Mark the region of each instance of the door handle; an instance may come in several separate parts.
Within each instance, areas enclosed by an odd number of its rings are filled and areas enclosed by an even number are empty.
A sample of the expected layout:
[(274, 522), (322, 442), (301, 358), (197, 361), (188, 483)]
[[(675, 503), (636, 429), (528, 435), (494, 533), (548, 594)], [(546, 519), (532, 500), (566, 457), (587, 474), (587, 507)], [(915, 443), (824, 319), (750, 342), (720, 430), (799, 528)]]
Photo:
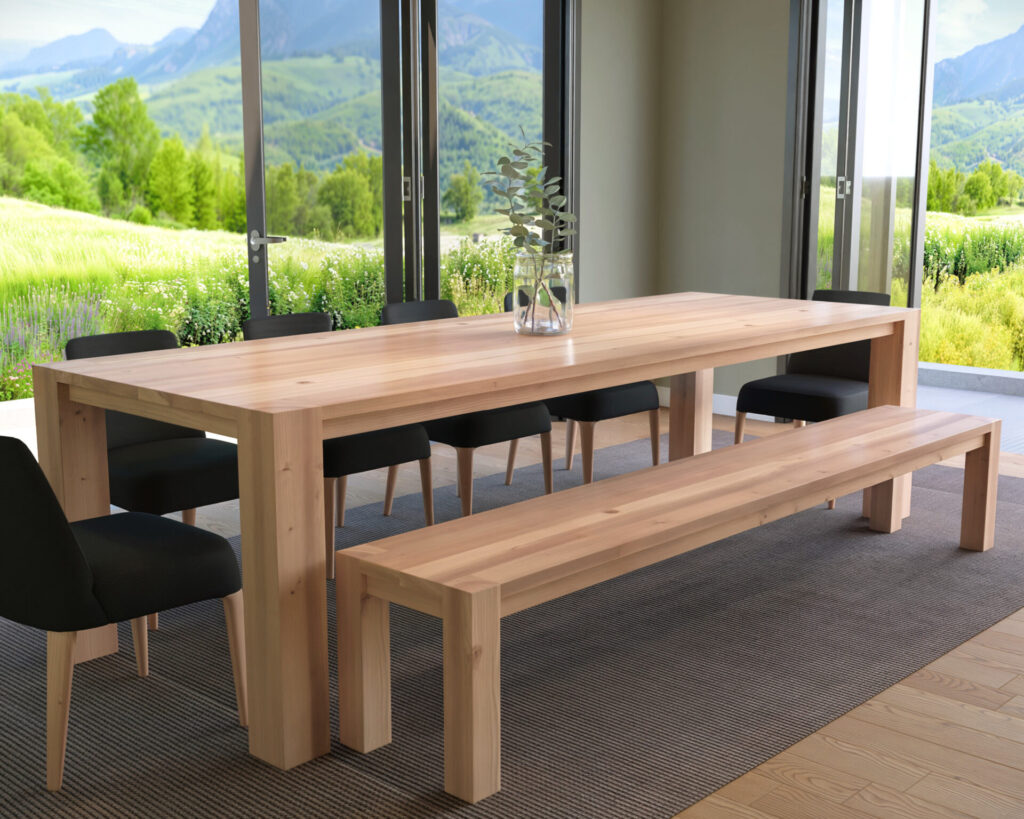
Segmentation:
[(250, 232), (249, 241), (251, 249), (255, 251), (261, 246), (272, 244), (282, 243), (287, 241), (286, 237), (280, 236), (271, 236), (261, 237), (258, 230), (254, 230)]

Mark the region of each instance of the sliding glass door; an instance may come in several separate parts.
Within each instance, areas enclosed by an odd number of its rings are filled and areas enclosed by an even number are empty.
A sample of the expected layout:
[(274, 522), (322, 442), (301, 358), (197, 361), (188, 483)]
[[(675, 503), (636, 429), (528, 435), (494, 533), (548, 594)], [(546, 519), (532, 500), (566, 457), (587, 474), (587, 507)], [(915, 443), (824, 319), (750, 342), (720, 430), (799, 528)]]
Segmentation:
[(824, 0), (816, 10), (827, 17), (817, 29), (819, 57), (817, 67), (820, 163), (811, 176), (808, 194), (818, 199), (812, 212), (818, 213), (816, 252), (808, 255), (808, 286), (890, 293), (894, 304), (915, 304), (914, 292), (920, 285), (920, 253), (918, 247), (924, 216), (920, 193), (927, 185), (922, 146), (927, 144), (928, 83), (926, 52), (930, 0)]
[[(480, 178), (524, 131), (529, 140), (544, 138), (553, 144), (546, 162), (550, 176), (564, 176), (570, 201), (575, 194), (574, 150), (575, 0), (316, 0), (299, 11), (274, 0), (238, 0), (240, 12), (247, 205), (247, 244), (252, 316), (297, 311), (302, 304), (333, 313), (337, 328), (374, 323), (384, 302), (451, 296), (465, 311), (500, 311), (507, 276), (496, 268), (509, 262), (510, 253), (490, 253), (488, 243), (497, 240), (498, 218), (486, 215), (496, 204)], [(456, 276), (441, 256), (461, 249), (464, 241), (481, 247), (457, 255), (465, 269)], [(287, 240), (288, 255), (273, 246)], [(448, 279), (442, 292), (442, 267)]]

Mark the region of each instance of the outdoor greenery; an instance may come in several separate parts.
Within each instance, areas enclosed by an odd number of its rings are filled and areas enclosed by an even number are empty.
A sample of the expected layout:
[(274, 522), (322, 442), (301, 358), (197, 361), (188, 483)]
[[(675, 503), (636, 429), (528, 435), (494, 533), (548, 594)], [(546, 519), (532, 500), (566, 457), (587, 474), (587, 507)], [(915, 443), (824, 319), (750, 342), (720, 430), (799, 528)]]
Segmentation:
[[(225, 153), (204, 126), (191, 149), (177, 134), (164, 138), (151, 118), (134, 79), (127, 76), (99, 90), (91, 102), (92, 118), (87, 123), (76, 102), (56, 103), (45, 89), (38, 89), (38, 98), (14, 93), (0, 94), (0, 193), (88, 213), (97, 213), (138, 223), (244, 232), (246, 221), (242, 157)], [(271, 232), (333, 240), (374, 238), (381, 234), (383, 218), (382, 160), (379, 155), (366, 152), (357, 141), (328, 170), (311, 170), (287, 161), (266, 168), (268, 227)], [(444, 200), (458, 222), (473, 219), (483, 195), (477, 171), (467, 158), (460, 173), (452, 173)], [(319, 125), (306, 122), (296, 131), (297, 149), (306, 146)], [(452, 110), (450, 116), (466, 115)]]
[[(237, 236), (223, 231), (184, 231), (136, 224), (0, 197), (0, 244), (4, 249), (0, 281), (0, 400), (31, 396), (31, 363), (61, 359), (66, 340), (77, 335), (143, 329), (168, 329), (176, 332), (184, 345), (218, 343), (239, 340), (241, 322), (248, 317), (247, 263)], [(307, 240), (288, 241), (274, 256), (270, 276), (270, 302), (274, 314), (315, 310), (330, 313), (336, 329), (376, 325), (385, 300), (383, 254), (377, 249)], [(508, 240), (475, 244), (465, 241), (442, 258), (442, 297), (454, 300), (464, 315), (501, 311), (503, 294), (511, 289), (514, 249)]]

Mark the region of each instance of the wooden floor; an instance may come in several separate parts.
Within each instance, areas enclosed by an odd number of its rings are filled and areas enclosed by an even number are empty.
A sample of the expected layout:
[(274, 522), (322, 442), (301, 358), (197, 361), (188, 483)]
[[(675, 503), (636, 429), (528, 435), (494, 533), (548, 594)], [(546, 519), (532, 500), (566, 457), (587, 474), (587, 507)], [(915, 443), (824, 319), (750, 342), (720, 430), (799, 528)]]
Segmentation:
[[(847, 817), (1024, 817), (1024, 608), (1023, 609), (678, 815), (687, 819), (714, 817), (840, 819)], [(1024, 477), (1024, 456), (1003, 453), (1000, 474)], [(771, 434), (779, 425), (747, 425), (751, 434)], [(732, 419), (716, 419), (716, 424), (728, 425)], [(963, 457), (947, 463), (962, 467)]]
[[(801, 819), (843, 819), (847, 817), (1024, 817), (1024, 609), (988, 630), (683, 812), (681, 818), (726, 817)], [(596, 446), (600, 448), (647, 437), (648, 421), (642, 415), (598, 424)], [(349, 507), (383, 501), (384, 470), (349, 478)], [(237, 503), (199, 510), (199, 524), (229, 534), (238, 534)], [(455, 458), (453, 449), (438, 445), (433, 450), (434, 486), (455, 484)], [(476, 461), (476, 476), (504, 472), (507, 444), (480, 449)], [(400, 469), (397, 495), (419, 492), (419, 476), (415, 463)], [(533, 437), (520, 443), (517, 465), (540, 463), (539, 440)], [(1024, 455), (1002, 453), (1000, 473), (1024, 478)], [(781, 425), (752, 421), (747, 424), (748, 435), (768, 435), (787, 428)], [(555, 469), (562, 468), (564, 424), (554, 424)], [(715, 416), (715, 428), (732, 430), (732, 418)], [(946, 463), (963, 467), (963, 456)], [(665, 414), (662, 430), (669, 428)]]

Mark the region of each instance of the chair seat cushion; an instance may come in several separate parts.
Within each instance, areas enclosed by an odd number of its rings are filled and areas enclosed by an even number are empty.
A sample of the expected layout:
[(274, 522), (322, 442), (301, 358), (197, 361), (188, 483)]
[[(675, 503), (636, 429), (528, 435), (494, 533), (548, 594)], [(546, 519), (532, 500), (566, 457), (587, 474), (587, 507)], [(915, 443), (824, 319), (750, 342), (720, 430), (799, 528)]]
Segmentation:
[(550, 412), (543, 402), (532, 402), (524, 404), (477, 412), (430, 421), (424, 424), (430, 439), (456, 447), (473, 448), (551, 431)]
[(595, 422), (656, 409), (659, 407), (659, 397), (655, 385), (649, 381), (634, 383), (578, 393), (544, 401), (553, 416), (578, 421)]
[(430, 444), (427, 432), (423, 425), (414, 424), (331, 439), (324, 442), (324, 476), (330, 478), (335, 478), (430, 457)]
[(184, 438), (149, 442), (113, 449), (108, 452), (111, 498), (112, 503), (126, 510), (159, 515), (222, 502), (238, 498), (237, 448), (234, 444), (214, 439), (200, 438)]
[(228, 542), (219, 535), (158, 516), (138, 513), (123, 513), (72, 523), (72, 530), (93, 573), (93, 592), (111, 622), (119, 622), (203, 600), (228, 596), (241, 589), (241, 578), (237, 560)]
[(868, 384), (862, 381), (828, 376), (805, 374), (782, 374), (749, 382), (742, 387), (737, 398), (737, 412), (748, 412), (812, 422), (821, 421), (866, 409), (868, 405)]

